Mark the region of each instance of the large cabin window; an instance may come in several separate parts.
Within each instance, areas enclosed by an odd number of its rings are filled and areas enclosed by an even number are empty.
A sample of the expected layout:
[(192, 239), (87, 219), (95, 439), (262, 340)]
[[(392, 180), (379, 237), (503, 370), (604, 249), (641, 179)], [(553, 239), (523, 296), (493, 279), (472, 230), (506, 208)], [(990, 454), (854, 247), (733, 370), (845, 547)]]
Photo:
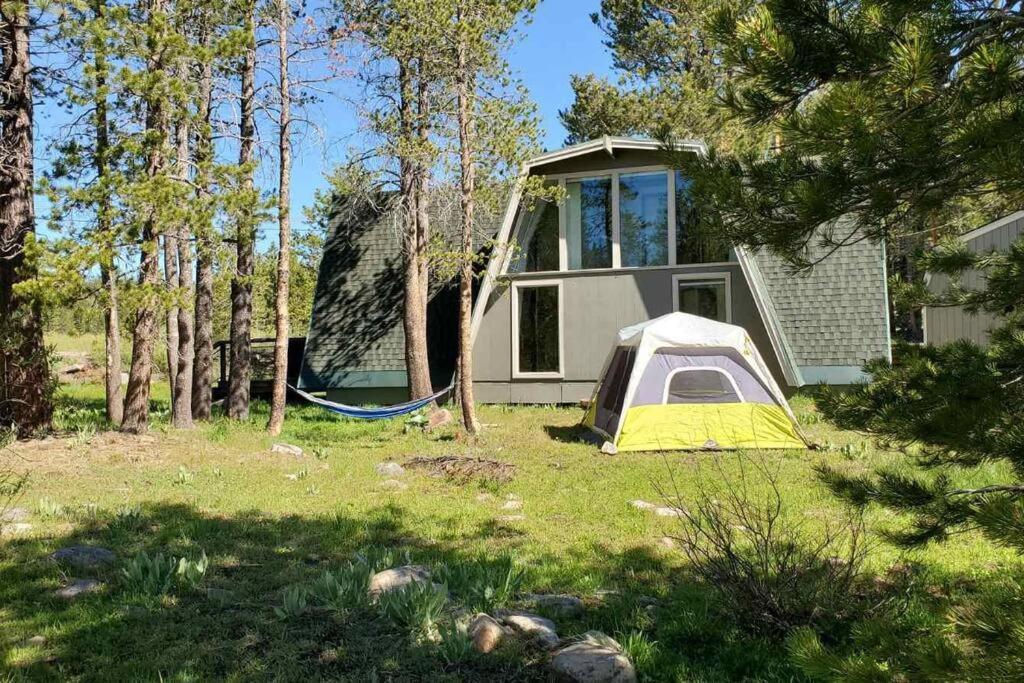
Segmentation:
[(560, 377), (562, 372), (561, 311), (561, 286), (559, 282), (537, 281), (536, 282), (516, 283), (513, 287), (513, 321), (514, 341), (513, 370), (515, 376)]
[(567, 264), (569, 270), (575, 270), (612, 267), (612, 182), (610, 177), (566, 181), (566, 202), (565, 203)]
[(559, 207), (556, 203), (538, 200), (527, 214), (523, 216), (516, 256), (512, 266), (513, 272), (539, 272), (559, 270)]
[(558, 204), (536, 200), (519, 218), (515, 256), (509, 268), (511, 273), (530, 273), (639, 268), (728, 262), (735, 260), (730, 245), (715, 234), (703, 228), (692, 198), (692, 180), (684, 172), (656, 167), (639, 167), (549, 176), (548, 182), (561, 186), (563, 199)]
[(716, 263), (730, 261), (730, 247), (727, 241), (701, 227), (692, 197), (692, 180), (680, 171), (675, 171), (675, 208), (676, 264)]
[(666, 172), (621, 174), (619, 178), (620, 251), (622, 267), (662, 266), (668, 264), (668, 182)]

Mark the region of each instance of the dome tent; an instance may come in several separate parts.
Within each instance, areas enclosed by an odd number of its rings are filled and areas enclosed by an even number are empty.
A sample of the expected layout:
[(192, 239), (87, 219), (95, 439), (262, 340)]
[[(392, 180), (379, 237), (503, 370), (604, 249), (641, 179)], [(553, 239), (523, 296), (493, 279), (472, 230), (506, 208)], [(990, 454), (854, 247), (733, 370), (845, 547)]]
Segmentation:
[(684, 313), (672, 313), (619, 330), (583, 422), (608, 441), (604, 450), (619, 451), (760, 448), (764, 449), (807, 448), (789, 405), (744, 328)]

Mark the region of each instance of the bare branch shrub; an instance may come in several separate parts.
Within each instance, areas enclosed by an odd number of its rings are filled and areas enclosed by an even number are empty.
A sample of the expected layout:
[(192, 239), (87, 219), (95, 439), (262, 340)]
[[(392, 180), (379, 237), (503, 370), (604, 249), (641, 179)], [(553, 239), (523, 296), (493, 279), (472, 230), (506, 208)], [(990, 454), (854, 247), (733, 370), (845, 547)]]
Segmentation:
[[(672, 475), (670, 492), (658, 491), (676, 509), (680, 523), (678, 537), (674, 537), (689, 560), (693, 571), (719, 595), (728, 611), (744, 630), (772, 637), (782, 637), (803, 626), (825, 633), (837, 625), (867, 616), (885, 604), (868, 590), (863, 567), (867, 550), (863, 520), (858, 513), (849, 510), (840, 522), (824, 523), (822, 528), (812, 527), (808, 517), (787, 515), (776, 468), (770, 468), (763, 457), (742, 453), (712, 457), (713, 478), (705, 477), (698, 467), (696, 474), (696, 494), (684, 499)], [(738, 474), (725, 471), (721, 458), (738, 458)]]

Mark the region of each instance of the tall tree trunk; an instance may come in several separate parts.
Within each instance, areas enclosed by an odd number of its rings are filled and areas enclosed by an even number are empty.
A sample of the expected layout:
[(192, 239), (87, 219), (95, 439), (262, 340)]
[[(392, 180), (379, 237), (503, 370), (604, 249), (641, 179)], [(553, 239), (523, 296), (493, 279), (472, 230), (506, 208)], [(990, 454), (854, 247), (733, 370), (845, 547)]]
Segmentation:
[[(178, 331), (177, 327), (178, 307), (172, 303), (167, 307), (165, 325), (167, 365), (168, 369), (168, 382), (172, 395), (175, 386), (178, 367)], [(175, 233), (168, 231), (162, 237), (165, 284), (169, 294), (176, 295), (180, 285), (179, 279), (177, 237)], [(174, 405), (172, 400), (172, 420), (173, 416)]]
[[(139, 283), (142, 297), (137, 309), (133, 333), (132, 357), (121, 431), (144, 432), (148, 426), (148, 415), (154, 346), (156, 341), (157, 317), (156, 289), (159, 277), (159, 245), (157, 219), (157, 207), (151, 206), (142, 227)], [(167, 134), (166, 107), (161, 94), (149, 94), (145, 124), (148, 140), (146, 172), (149, 178), (154, 178), (163, 172), (165, 164), (164, 150)], [(155, 39), (151, 37), (147, 46), (147, 68), (152, 75), (164, 69)], [(156, 13), (163, 11), (163, 0), (149, 0), (150, 18)]]
[(273, 390), (268, 430), (271, 435), (278, 435), (281, 431), (284, 420), (288, 363), (288, 349), (290, 330), (289, 303), (290, 268), (291, 249), (290, 206), (291, 142), (290, 138), (289, 45), (288, 37), (291, 18), (290, 0), (278, 0), (278, 37), (280, 104), (279, 139), (279, 182), (278, 203), (279, 247), (275, 309), (275, 341)]
[(426, 283), (422, 278), (425, 244), (420, 244), (419, 209), (420, 201), (417, 197), (419, 168), (422, 164), (415, 156), (411, 156), (408, 150), (414, 143), (417, 129), (416, 112), (416, 92), (413, 85), (414, 73), (412, 59), (406, 59), (399, 65), (400, 113), (401, 138), (407, 142), (400, 163), (400, 195), (403, 226), (404, 260), (404, 297), (403, 328), (405, 339), (405, 355), (410, 395), (414, 399), (430, 396), (431, 390), (426, 332)]
[[(172, 386), (172, 416), (174, 427), (181, 429), (189, 429), (193, 427), (191, 399), (194, 349), (193, 344), (193, 316), (186, 306), (182, 305), (176, 308), (177, 354), (177, 367)], [(189, 220), (184, 220), (180, 226), (175, 240), (177, 248), (176, 256), (179, 264), (178, 283), (181, 301), (189, 301), (193, 290), (191, 233)], [(189, 150), (190, 128), (187, 115), (179, 119), (176, 129), (178, 177), (184, 183), (189, 179)]]
[[(115, 426), (120, 426), (123, 415), (123, 399), (121, 395), (121, 349), (118, 274), (115, 258), (115, 238), (112, 232), (109, 194), (104, 192), (97, 209), (97, 231), (105, 248), (100, 260), (101, 281), (105, 294), (104, 324), (105, 344), (105, 406), (108, 421)], [(109, 70), (104, 41), (99, 41), (94, 58), (95, 80), (94, 114), (95, 134), (95, 167), (98, 183), (105, 184), (108, 174), (109, 131), (108, 104), (105, 90)], [(105, 6), (103, 0), (93, 0), (92, 7), (94, 18), (98, 20), (103, 18)]]
[(472, 316), (473, 240), (475, 176), (474, 153), (475, 115), (473, 97), (474, 83), (467, 60), (465, 39), (460, 36), (457, 48), (456, 83), (460, 157), (462, 230), (459, 299), (459, 352), (460, 399), (464, 425), (470, 434), (477, 434), (479, 427), (476, 417), (473, 390), (472, 348), (471, 320)]
[[(227, 404), (227, 414), (231, 419), (246, 420), (249, 414), (251, 367), (252, 278), (253, 272), (253, 220), (250, 207), (243, 207), (239, 215), (236, 236), (236, 272), (231, 285), (232, 305), (230, 331), (230, 368)], [(247, 7), (247, 45), (244, 56), (241, 77), (240, 124), (240, 144), (239, 165), (245, 167), (252, 163), (255, 131), (254, 122), (255, 41), (254, 30), (255, 3), (249, 0)], [(250, 191), (253, 185), (251, 171), (247, 171), (242, 187), (244, 191)]]
[(52, 417), (52, 386), (47, 355), (44, 345), (39, 301), (16, 295), (14, 285), (33, 277), (32, 269), (25, 261), (23, 247), (34, 230), (33, 104), (30, 79), (29, 20), (29, 0), (0, 1), (0, 41), (2, 56), (0, 64), (0, 167), (0, 426), (14, 426), (19, 435), (26, 436), (49, 425)]
[[(213, 328), (213, 268), (214, 258), (213, 227), (206, 210), (200, 212), (202, 223), (196, 225), (196, 271), (194, 315), (194, 359), (191, 395), (192, 416), (194, 420), (210, 420), (212, 409)], [(212, 83), (213, 73), (211, 60), (207, 60), (202, 64), (199, 91), (200, 127), (196, 138), (197, 194), (201, 204), (205, 204), (210, 194), (210, 164), (212, 160)], [(202, 44), (209, 45), (209, 27), (205, 20), (201, 28), (203, 32)]]
[[(429, 345), (427, 311), (429, 299), (430, 278), (428, 249), (430, 237), (430, 183), (431, 171), (427, 162), (422, 157), (417, 161), (415, 177), (416, 227), (416, 249), (418, 270), (418, 300), (416, 304), (421, 314), (417, 322), (419, 326), (416, 332), (416, 342), (422, 361), (422, 370), (417, 381), (423, 385), (420, 389), (423, 396), (432, 394), (432, 386), (428, 350)], [(431, 115), (428, 89), (429, 81), (425, 68), (425, 60), (422, 55), (418, 60), (419, 64), (417, 87), (417, 127), (421, 154), (430, 145)]]

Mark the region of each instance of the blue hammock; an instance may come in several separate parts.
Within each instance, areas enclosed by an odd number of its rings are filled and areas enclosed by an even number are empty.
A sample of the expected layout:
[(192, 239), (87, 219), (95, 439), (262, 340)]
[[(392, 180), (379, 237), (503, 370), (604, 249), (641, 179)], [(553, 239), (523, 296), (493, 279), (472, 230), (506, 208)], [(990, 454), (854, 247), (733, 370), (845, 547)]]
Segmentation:
[(454, 380), (447, 387), (428, 397), (396, 405), (376, 408), (365, 408), (336, 403), (319, 398), (290, 385), (287, 387), (307, 401), (334, 413), (353, 418), (371, 420), (385, 419), (408, 414), (420, 409), (439, 398), (451, 390), (454, 385)]

